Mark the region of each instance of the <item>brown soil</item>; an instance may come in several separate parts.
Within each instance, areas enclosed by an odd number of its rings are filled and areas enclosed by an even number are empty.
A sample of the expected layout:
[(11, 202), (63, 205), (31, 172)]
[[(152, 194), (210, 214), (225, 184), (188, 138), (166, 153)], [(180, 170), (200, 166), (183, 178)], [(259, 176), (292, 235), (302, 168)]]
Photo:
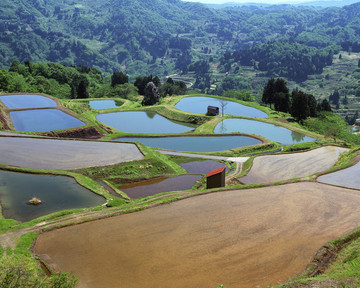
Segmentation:
[(5, 116), (3, 111), (0, 110), (0, 119), (1, 129), (4, 130), (10, 130), (10, 128), (8, 124), (8, 122)]
[(356, 191), (315, 183), (299, 183), (256, 189), (236, 190), (209, 194), (185, 200), (135, 213), (87, 223), (53, 231), (40, 235), (35, 246), (36, 253), (41, 254), (49, 266), (62, 271), (73, 271), (80, 280), (80, 287), (178, 287), (212, 287), (218, 283), (222, 283), (229, 287), (264, 287), (284, 282), (304, 269), (321, 245), (350, 231), (359, 226), (358, 214), (360, 202), (360, 194)]
[(43, 136), (47, 136), (61, 138), (85, 139), (99, 139), (104, 136), (94, 127), (81, 127), (83, 128), (70, 129), (65, 131), (57, 132), (47, 132), (42, 134)]

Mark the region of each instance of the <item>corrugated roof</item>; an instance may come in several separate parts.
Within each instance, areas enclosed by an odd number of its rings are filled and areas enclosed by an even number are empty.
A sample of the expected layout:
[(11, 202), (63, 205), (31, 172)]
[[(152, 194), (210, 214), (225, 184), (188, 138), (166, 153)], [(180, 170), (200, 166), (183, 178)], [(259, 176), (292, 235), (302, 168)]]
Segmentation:
[(213, 170), (208, 173), (206, 177), (209, 177), (220, 173), (224, 171), (226, 167), (227, 166), (222, 166), (224, 167), (221, 167), (217, 169)]

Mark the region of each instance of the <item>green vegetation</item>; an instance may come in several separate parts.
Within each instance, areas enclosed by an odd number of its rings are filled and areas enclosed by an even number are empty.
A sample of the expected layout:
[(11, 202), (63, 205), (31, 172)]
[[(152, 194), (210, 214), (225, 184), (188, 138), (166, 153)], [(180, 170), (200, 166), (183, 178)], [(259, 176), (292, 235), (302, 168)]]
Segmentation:
[(32, 232), (21, 236), (18, 240), (15, 250), (10, 249), (6, 249), (5, 256), (2, 248), (0, 248), (0, 287), (10, 287), (14, 288), (19, 287), (63, 288), (71, 288), (77, 286), (77, 279), (69, 274), (65, 273), (54, 274), (48, 277), (37, 263), (36, 259), (30, 258), (31, 254), (29, 250), (34, 240), (38, 237), (37, 233)]

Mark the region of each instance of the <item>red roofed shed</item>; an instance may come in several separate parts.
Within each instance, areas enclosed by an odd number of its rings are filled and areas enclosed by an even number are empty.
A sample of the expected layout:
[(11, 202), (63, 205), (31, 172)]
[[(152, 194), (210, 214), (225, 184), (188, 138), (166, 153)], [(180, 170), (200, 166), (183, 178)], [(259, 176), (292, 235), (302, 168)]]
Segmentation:
[(207, 175), (207, 189), (222, 187), (225, 187), (225, 170), (226, 166), (223, 166), (223, 167), (210, 171)]

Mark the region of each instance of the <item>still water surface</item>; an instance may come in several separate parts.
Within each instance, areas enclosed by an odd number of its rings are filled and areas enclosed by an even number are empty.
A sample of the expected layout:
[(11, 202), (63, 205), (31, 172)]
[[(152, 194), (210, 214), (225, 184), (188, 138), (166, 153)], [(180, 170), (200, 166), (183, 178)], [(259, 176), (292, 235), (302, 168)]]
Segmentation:
[(172, 150), (176, 151), (197, 152), (209, 152), (222, 151), (232, 149), (239, 147), (261, 144), (262, 142), (255, 138), (244, 136), (193, 136), (189, 137), (186, 136), (182, 137), (163, 137), (143, 138), (139, 137), (129, 138), (119, 138), (115, 141), (130, 142), (140, 142), (145, 145), (151, 147)]
[(280, 126), (278, 126), (271, 124), (258, 121), (243, 119), (225, 119), (218, 124), (214, 129), (214, 133), (228, 133), (237, 132), (251, 134), (260, 135), (272, 141), (281, 143), (285, 145), (316, 141), (317, 139), (310, 137), (303, 135), (305, 134), (298, 133)]
[[(71, 177), (48, 175), (40, 175), (20, 173), (5, 171), (0, 170), (0, 201), (4, 217), (21, 221), (27, 221), (55, 212), (67, 209), (91, 207), (103, 204), (106, 199), (96, 194), (81, 186)], [(28, 204), (28, 201), (34, 197), (39, 198), (43, 203), (37, 206)]]
[(53, 100), (47, 97), (39, 95), (30, 95), (24, 94), (26, 95), (10, 95), (0, 96), (0, 100), (2, 101), (5, 106), (11, 109), (17, 109), (34, 108), (55, 107), (57, 106), (56, 102)]
[(318, 177), (317, 181), (324, 183), (336, 185), (350, 188), (359, 189), (360, 189), (360, 162), (357, 163), (357, 164), (351, 167), (332, 173), (322, 176)]
[(97, 120), (109, 126), (121, 131), (131, 133), (147, 133), (151, 134), (172, 133), (182, 133), (191, 130), (197, 126), (186, 123), (172, 121), (156, 113), (148, 111), (147, 112), (141, 111), (129, 111), (127, 112), (118, 112), (102, 114), (97, 115)]
[(93, 101), (89, 101), (89, 104), (92, 109), (98, 110), (103, 109), (107, 109), (118, 108), (119, 106), (116, 102), (115, 100), (95, 100)]
[(168, 178), (161, 178), (153, 179), (128, 185), (125, 185), (119, 188), (119, 189), (127, 194), (131, 198), (136, 199), (150, 196), (155, 195), (159, 193), (165, 192), (186, 190), (191, 188), (202, 176), (198, 175), (180, 175), (180, 176)]
[[(206, 114), (208, 106), (214, 106), (219, 107), (221, 114), (221, 103), (219, 99), (208, 97), (185, 97), (180, 100), (174, 107), (180, 110), (192, 113)], [(226, 104), (224, 110), (224, 114), (228, 114), (237, 116), (256, 117), (268, 117), (268, 115), (264, 112), (255, 108), (247, 106), (231, 101), (224, 100)]]
[(74, 117), (59, 110), (55, 109), (41, 109), (37, 110), (33, 110), (15, 111), (9, 112), (16, 130), (24, 132), (43, 132), (57, 130), (68, 129), (83, 126), (85, 125), (85, 123)]

